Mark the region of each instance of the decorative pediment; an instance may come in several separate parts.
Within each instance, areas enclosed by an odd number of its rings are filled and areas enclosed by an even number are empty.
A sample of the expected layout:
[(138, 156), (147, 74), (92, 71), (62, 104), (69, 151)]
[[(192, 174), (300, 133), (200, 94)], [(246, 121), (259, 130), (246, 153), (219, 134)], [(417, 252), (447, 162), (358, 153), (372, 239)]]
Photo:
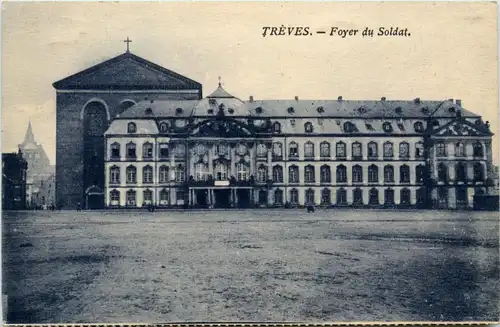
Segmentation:
[(480, 123), (475, 124), (468, 121), (464, 119), (457, 119), (433, 131), (433, 135), (438, 136), (463, 137), (474, 137), (489, 136), (493, 135), (486, 124)]
[(193, 127), (190, 134), (193, 136), (202, 137), (209, 137), (232, 138), (251, 137), (253, 134), (253, 129), (249, 126), (243, 123), (233, 119), (227, 118), (220, 118), (206, 120), (199, 123)]

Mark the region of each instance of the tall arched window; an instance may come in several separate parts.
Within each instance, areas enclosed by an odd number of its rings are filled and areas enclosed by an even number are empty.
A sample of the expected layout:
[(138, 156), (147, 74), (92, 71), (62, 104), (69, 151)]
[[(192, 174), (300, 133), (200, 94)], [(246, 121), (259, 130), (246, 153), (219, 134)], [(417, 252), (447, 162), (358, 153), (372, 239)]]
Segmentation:
[(297, 158), (299, 155), (298, 148), (298, 144), (295, 142), (291, 142), (289, 145), (289, 157), (293, 158)]
[(326, 188), (324, 188), (321, 192), (321, 205), (330, 205), (331, 203), (331, 193), (330, 189)]
[(184, 167), (182, 164), (180, 164), (175, 167), (175, 181), (179, 183), (184, 182), (185, 178), (185, 174)]
[(132, 160), (136, 159), (136, 147), (135, 143), (131, 142), (130, 142), (126, 144), (127, 152), (127, 159), (132, 159)]
[(300, 182), (299, 175), (299, 170), (297, 166), (293, 165), (289, 167), (289, 183), (298, 183)]
[(322, 165), (320, 169), (320, 182), (323, 183), (330, 183), (331, 181), (331, 173), (330, 166), (326, 165)]
[(278, 165), (273, 167), (273, 181), (278, 183), (282, 183), (283, 181), (283, 170), (282, 166)]
[(456, 181), (465, 182), (467, 179), (467, 166), (462, 162), (458, 162), (455, 166), (455, 173)]
[(336, 169), (336, 181), (339, 183), (346, 183), (347, 181), (347, 171), (346, 166), (342, 165), (338, 165)]
[(274, 193), (274, 203), (277, 205), (282, 205), (283, 203), (283, 190), (279, 189), (276, 189)]
[(143, 191), (143, 200), (144, 204), (148, 205), (152, 203), (153, 201), (153, 192), (151, 190), (147, 189)]
[(120, 151), (120, 144), (116, 142), (115, 141), (112, 145), (111, 143), (111, 151), (110, 155), (111, 159), (120, 159), (121, 156)]
[(132, 190), (128, 190), (126, 193), (126, 205), (129, 206), (135, 206), (136, 204), (136, 191)]
[(362, 167), (359, 165), (355, 165), (352, 169), (352, 175), (353, 183), (362, 183), (363, 181), (363, 174)]
[(371, 183), (378, 183), (378, 176), (379, 172), (378, 171), (378, 167), (375, 165), (373, 164), (368, 167), (368, 182)]
[(465, 147), (463, 143), (461, 142), (457, 142), (455, 145), (455, 156), (458, 157), (462, 157), (466, 156), (465, 149)]
[(159, 169), (159, 182), (161, 183), (165, 183), (169, 181), (169, 168), (165, 165), (161, 165)]
[(126, 169), (127, 181), (126, 179), (127, 184), (133, 184), (137, 183), (137, 171), (136, 167), (132, 166), (128, 166)]
[(149, 142), (147, 142), (143, 144), (143, 158), (146, 159), (152, 159), (153, 157), (153, 144)]
[(160, 192), (160, 204), (164, 205), (168, 204), (170, 199), (168, 190), (164, 188)]
[(408, 159), (410, 156), (409, 147), (409, 143), (405, 142), (401, 142), (399, 145), (399, 155), (400, 159)]
[(282, 147), (282, 143), (278, 142), (274, 142), (276, 143), (273, 143), (273, 157), (277, 158), (281, 158), (283, 155)]
[(267, 156), (267, 148), (265, 144), (261, 143), (260, 142), (257, 146), (257, 156), (259, 157), (263, 157)]
[(442, 162), (438, 164), (438, 180), (441, 182), (446, 182), (448, 179), (448, 168), (446, 164)]
[(217, 161), (215, 167), (215, 180), (219, 181), (223, 181), (228, 180), (228, 169), (226, 163), (222, 161)]
[(384, 158), (392, 158), (394, 154), (393, 151), (393, 143), (389, 142), (385, 142), (383, 145), (383, 154)]
[(206, 181), (208, 178), (209, 172), (208, 167), (209, 166), (201, 162), (200, 162), (195, 165), (195, 180), (198, 181)]
[(436, 144), (436, 155), (439, 157), (445, 157), (447, 155), (446, 152), (446, 144), (442, 143), (444, 142), (440, 142)]
[(426, 170), (424, 165), (417, 165), (416, 170), (416, 179), (417, 183), (423, 183), (425, 180), (425, 174)]
[(304, 145), (304, 157), (309, 159), (314, 158), (314, 144), (311, 142), (306, 142)]
[(313, 189), (307, 189), (305, 193), (305, 204), (308, 205), (314, 205), (315, 203), (315, 193)]
[(362, 147), (361, 143), (357, 142), (354, 142), (352, 145), (352, 155), (353, 159), (361, 159), (362, 157)]
[(169, 132), (168, 131), (168, 124), (166, 122), (162, 122), (161, 124), (160, 122), (160, 132), (163, 133)]
[(240, 181), (247, 181), (249, 177), (249, 170), (248, 166), (241, 162), (237, 164), (237, 180)]
[(411, 191), (407, 188), (402, 188), (400, 192), (400, 203), (403, 205), (407, 205), (411, 204)]
[(363, 205), (363, 194), (361, 189), (359, 188), (357, 188), (353, 190), (353, 205)]
[(257, 181), (262, 183), (267, 181), (267, 167), (262, 164), (258, 167), (257, 174)]
[(312, 133), (313, 131), (313, 127), (312, 123), (308, 122), (307, 121), (304, 125), (305, 132), (308, 133)]
[(315, 181), (315, 167), (311, 165), (307, 165), (304, 170), (305, 183), (314, 183)]
[(391, 165), (386, 165), (384, 168), (384, 182), (386, 183), (390, 183), (394, 182), (394, 167)]
[(384, 204), (387, 205), (394, 205), (394, 190), (392, 189), (386, 189), (384, 192)]
[(475, 143), (474, 142), (473, 149), (473, 153), (474, 157), (483, 157), (484, 155), (483, 147), (481, 143), (479, 141)]
[(110, 169), (110, 183), (113, 184), (120, 184), (120, 168), (117, 166), (112, 166)]
[(95, 185), (102, 189), (104, 188), (105, 180), (105, 174), (106, 170), (104, 162), (105, 156), (105, 143), (104, 134), (108, 126), (108, 114), (107, 109), (104, 103), (99, 101), (92, 101), (86, 105), (82, 112), (83, 126), (83, 187), (86, 189), (91, 186)]
[(484, 181), (484, 169), (482, 164), (478, 162), (476, 162), (473, 167), (474, 177), (474, 181)]
[(375, 188), (371, 188), (369, 192), (369, 204), (372, 205), (378, 205), (379, 203), (379, 193), (377, 189)]
[(368, 143), (368, 157), (372, 159), (377, 158), (378, 156), (378, 146), (376, 142), (372, 142)]
[(281, 124), (279, 122), (275, 122), (273, 125), (273, 131), (276, 133), (280, 133), (281, 131)]
[(120, 205), (120, 192), (117, 190), (112, 190), (110, 193), (110, 201), (112, 206), (116, 206)]
[(325, 141), (320, 143), (320, 156), (324, 158), (329, 158), (330, 156), (330, 144), (327, 142)]
[(299, 201), (298, 192), (298, 190), (294, 188), (290, 190), (290, 203), (293, 205), (297, 205)]
[(337, 159), (341, 159), (346, 158), (346, 144), (343, 142), (341, 141), (336, 143), (336, 155)]
[(408, 165), (401, 165), (400, 168), (400, 183), (410, 183), (410, 169)]
[(347, 203), (347, 193), (345, 189), (343, 188), (341, 188), (337, 190), (336, 199), (336, 204), (339, 205), (346, 205)]
[(418, 158), (423, 158), (424, 156), (424, 147), (423, 142), (417, 142), (415, 145), (415, 156), (418, 160)]
[(130, 133), (136, 133), (137, 129), (136, 124), (132, 122), (130, 122), (129, 124), (128, 122), (127, 128), (127, 132)]
[(145, 184), (149, 184), (153, 183), (153, 168), (150, 166), (148, 165), (143, 168), (143, 183)]

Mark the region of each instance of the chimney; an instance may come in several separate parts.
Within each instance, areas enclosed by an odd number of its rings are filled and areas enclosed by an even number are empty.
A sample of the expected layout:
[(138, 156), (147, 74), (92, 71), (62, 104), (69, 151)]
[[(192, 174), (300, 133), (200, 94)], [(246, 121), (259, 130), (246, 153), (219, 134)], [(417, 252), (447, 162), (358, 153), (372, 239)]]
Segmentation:
[(343, 97), (341, 96), (339, 96), (338, 99), (339, 102), (343, 100)]
[(297, 96), (295, 96), (295, 100), (298, 101), (299, 99), (299, 97)]
[(420, 104), (420, 98), (415, 98), (414, 101), (416, 104)]
[(456, 105), (460, 107), (462, 107), (462, 104), (460, 99), (457, 99), (456, 101)]
[(249, 101), (252, 102), (254, 101), (254, 97), (252, 95), (249, 97)]
[(386, 101), (386, 97), (381, 97), (381, 101)]
[(448, 101), (453, 103), (453, 100), (455, 99), (448, 99)]

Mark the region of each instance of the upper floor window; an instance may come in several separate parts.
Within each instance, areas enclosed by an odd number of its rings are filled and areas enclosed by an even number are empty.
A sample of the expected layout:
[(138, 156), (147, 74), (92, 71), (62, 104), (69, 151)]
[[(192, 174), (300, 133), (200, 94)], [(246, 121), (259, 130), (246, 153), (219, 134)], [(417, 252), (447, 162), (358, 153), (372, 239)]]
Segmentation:
[(304, 145), (304, 156), (307, 158), (314, 158), (314, 144), (311, 142), (306, 142)]
[(310, 165), (309, 165), (305, 167), (304, 173), (305, 183), (314, 183), (315, 181), (315, 171), (314, 166)]
[(228, 154), (228, 146), (225, 144), (216, 144), (215, 147), (215, 154), (221, 156), (226, 156), (224, 155)]
[(184, 166), (180, 164), (175, 168), (175, 181), (179, 183), (180, 182), (184, 182), (185, 177)]
[(414, 124), (414, 128), (415, 132), (420, 133), (422, 133), (424, 131), (424, 127), (422, 122), (417, 122)]
[(136, 124), (132, 122), (130, 122), (129, 124), (128, 122), (127, 128), (127, 132), (130, 133), (136, 133), (137, 129)]
[(111, 144), (111, 158), (114, 159), (119, 159), (120, 157), (120, 144), (115, 142), (116, 143)]
[(438, 164), (438, 181), (445, 182), (448, 180), (448, 168), (446, 164), (442, 162)]
[(273, 167), (273, 181), (278, 183), (282, 183), (283, 181), (283, 168), (280, 166), (278, 165)]
[(160, 143), (159, 146), (159, 154), (160, 158), (168, 158), (169, 156), (169, 151), (168, 144), (166, 143)]
[(147, 142), (143, 144), (143, 158), (148, 159), (154, 158), (153, 157), (153, 144), (148, 142)]
[(473, 146), (473, 153), (474, 157), (483, 157), (484, 155), (483, 147), (481, 143), (479, 142), (475, 142)]
[(262, 164), (258, 167), (257, 174), (257, 181), (262, 183), (267, 181), (267, 167)]
[(114, 166), (110, 168), (110, 183), (113, 184), (119, 184), (120, 182), (120, 169), (118, 166)]
[(386, 159), (387, 158), (393, 157), (393, 144), (390, 142), (385, 142), (383, 146), (383, 155)]
[(346, 156), (346, 144), (344, 142), (340, 141), (341, 142), (337, 142), (336, 147), (336, 157), (341, 158), (345, 158)]
[(313, 127), (312, 123), (308, 122), (307, 121), (304, 125), (305, 132), (308, 133), (312, 133), (313, 131)]
[(198, 181), (206, 181), (208, 177), (209, 173), (207, 165), (201, 162), (195, 165), (195, 180)]
[(440, 157), (446, 156), (446, 144), (445, 144), (441, 142), (436, 144), (436, 155)]
[(455, 172), (456, 180), (458, 181), (465, 182), (467, 178), (467, 167), (464, 163), (460, 162), (458, 162), (455, 166)]
[(477, 181), (483, 181), (484, 179), (484, 169), (482, 164), (478, 162), (475, 162), (473, 166), (473, 170), (474, 180)]
[(455, 144), (455, 156), (460, 157), (462, 157), (466, 156), (465, 151), (465, 147), (463, 143), (461, 142), (459, 142)]
[(129, 184), (135, 184), (137, 181), (137, 170), (134, 166), (130, 166), (126, 168), (126, 173), (127, 177), (126, 182)]
[(368, 157), (371, 158), (377, 158), (378, 156), (378, 146), (376, 142), (372, 142), (368, 143)]
[(386, 165), (384, 168), (384, 181), (385, 183), (389, 183), (394, 182), (394, 170), (393, 166), (389, 165)]
[(329, 143), (325, 141), (320, 143), (320, 156), (323, 157), (330, 157), (330, 145)]
[(257, 156), (261, 157), (265, 157), (267, 154), (267, 148), (265, 144), (261, 143), (260, 142), (257, 146)]
[(331, 181), (331, 173), (330, 166), (326, 165), (322, 165), (320, 169), (320, 182), (323, 183), (330, 183)]
[(358, 183), (362, 183), (363, 181), (363, 174), (362, 167), (358, 165), (354, 165), (352, 169), (352, 176), (353, 182)]
[(176, 144), (173, 150), (174, 152), (174, 156), (178, 158), (181, 158), (185, 156), (186, 150), (186, 149), (184, 144)]
[(289, 156), (292, 157), (297, 157), (299, 156), (298, 149), (298, 144), (294, 142), (291, 142), (289, 146)]
[(392, 124), (388, 122), (384, 122), (386, 123), (383, 123), (383, 128), (384, 132), (389, 133), (391, 133), (393, 131)]
[(273, 143), (273, 156), (276, 157), (282, 157), (283, 153), (282, 148), (282, 143), (278, 142), (274, 142), (276, 143)]
[(153, 183), (153, 169), (152, 167), (148, 165), (143, 168), (143, 182), (144, 184), (148, 184)]
[(409, 153), (409, 144), (406, 142), (401, 142), (399, 145), (399, 157), (402, 158), (409, 158), (410, 154)]
[(275, 122), (273, 125), (273, 129), (275, 133), (281, 133), (281, 124), (279, 122)]
[(161, 183), (165, 183), (169, 181), (169, 169), (167, 166), (163, 165), (161, 165), (159, 171), (159, 182)]
[(243, 163), (242, 164), (241, 162), (237, 164), (237, 180), (240, 181), (244, 181), (248, 180), (249, 174), (249, 167)]
[(375, 165), (370, 165), (368, 168), (368, 182), (373, 183), (378, 182), (378, 167)]
[(356, 127), (353, 123), (349, 122), (345, 122), (343, 126), (344, 132), (348, 133), (352, 133), (357, 131)]
[(289, 182), (292, 183), (299, 183), (299, 170), (297, 166), (294, 165), (289, 167)]
[(136, 147), (135, 143), (131, 142), (129, 143), (128, 143), (126, 147), (127, 147), (127, 158), (130, 159), (135, 159), (136, 157)]
[(415, 145), (415, 157), (418, 158), (423, 158), (424, 154), (424, 146), (422, 142), (417, 142)]
[(160, 125), (160, 132), (162, 133), (166, 133), (168, 130), (168, 124), (166, 122), (162, 122)]
[(345, 166), (343, 165), (338, 165), (336, 169), (336, 180), (339, 184), (340, 182), (344, 183), (347, 182), (347, 170)]
[(418, 165), (416, 168), (416, 179), (417, 183), (423, 183), (425, 179), (426, 170), (425, 166), (421, 165)]
[(405, 165), (401, 165), (403, 166), (400, 166), (400, 183), (409, 183), (410, 181), (410, 170), (409, 166)]
[(362, 158), (362, 147), (361, 143), (357, 142), (354, 142), (352, 145), (352, 157), (358, 159)]

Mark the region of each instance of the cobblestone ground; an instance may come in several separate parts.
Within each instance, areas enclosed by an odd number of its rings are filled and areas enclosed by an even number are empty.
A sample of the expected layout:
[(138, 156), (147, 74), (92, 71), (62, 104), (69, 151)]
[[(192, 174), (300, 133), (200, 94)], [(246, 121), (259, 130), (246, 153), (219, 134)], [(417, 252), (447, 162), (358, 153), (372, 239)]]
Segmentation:
[(235, 321), (443, 321), (498, 320), (499, 282), (498, 213), (468, 212), (319, 210), (312, 214), (299, 210), (254, 210), (246, 211), (138, 212), (3, 212), (3, 291), (7, 322), (14, 323)]

